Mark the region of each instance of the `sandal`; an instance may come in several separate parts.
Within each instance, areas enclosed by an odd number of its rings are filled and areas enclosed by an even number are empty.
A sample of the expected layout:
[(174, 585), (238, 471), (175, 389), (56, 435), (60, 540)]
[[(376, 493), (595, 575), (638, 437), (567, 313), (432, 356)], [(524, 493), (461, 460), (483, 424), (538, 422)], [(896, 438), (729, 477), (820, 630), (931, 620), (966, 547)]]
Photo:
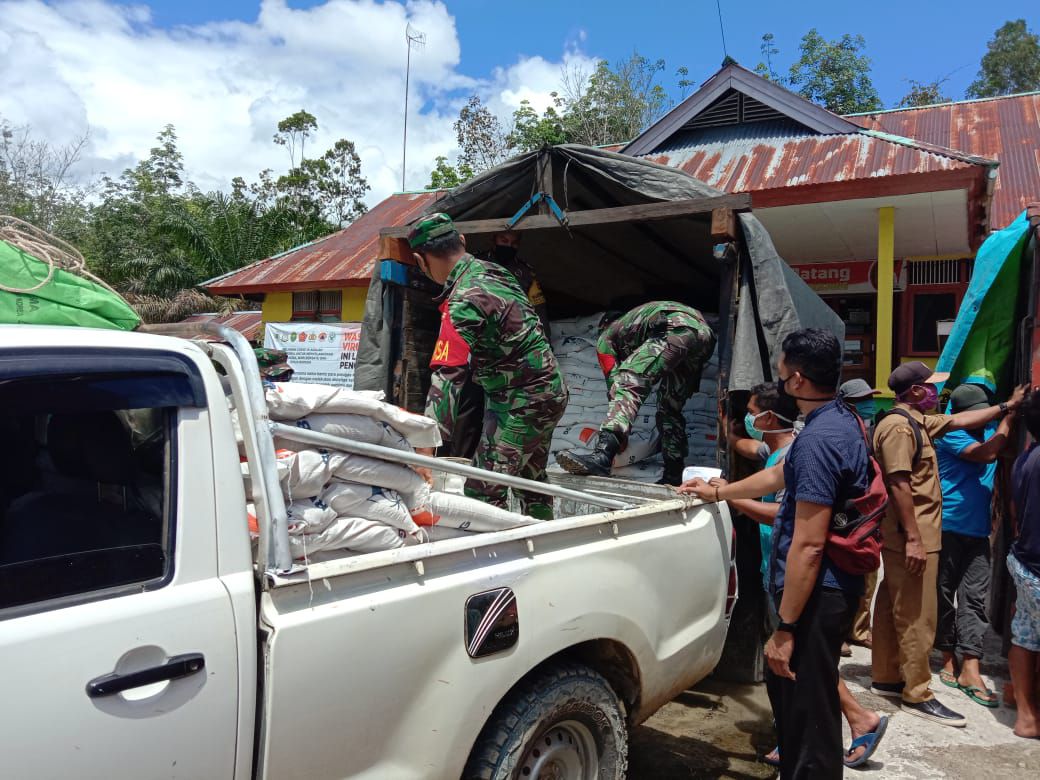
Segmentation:
[[(778, 746), (762, 757), (762, 761), (770, 766), (779, 767), (780, 765), (779, 747)], [(770, 757), (775, 753), (777, 757), (774, 759)]]
[(947, 669), (942, 669), (939, 674), (940, 682), (948, 687), (960, 689), (960, 686), (957, 679), (957, 674), (946, 670)]
[(970, 699), (984, 707), (991, 708), (995, 708), (999, 707), (999, 702), (998, 698), (994, 692), (985, 687), (969, 686), (958, 686)]
[[(858, 767), (866, 763), (876, 750), (886, 730), (889, 719), (888, 716), (881, 716), (879, 723), (875, 730), (853, 740), (845, 755), (843, 762), (846, 767), (853, 768)], [(866, 748), (862, 755), (851, 761), (847, 758), (860, 747)]]

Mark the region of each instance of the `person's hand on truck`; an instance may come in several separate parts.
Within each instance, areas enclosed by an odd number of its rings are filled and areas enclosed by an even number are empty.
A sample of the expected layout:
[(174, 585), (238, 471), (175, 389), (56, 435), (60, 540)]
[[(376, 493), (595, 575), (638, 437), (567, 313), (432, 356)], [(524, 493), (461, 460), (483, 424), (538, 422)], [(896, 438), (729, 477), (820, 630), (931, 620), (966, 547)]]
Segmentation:
[[(429, 467), (414, 466), (412, 467), (429, 485), (433, 485), (432, 471)], [(434, 456), (434, 448), (415, 448), (416, 454), (424, 455), (432, 457)]]

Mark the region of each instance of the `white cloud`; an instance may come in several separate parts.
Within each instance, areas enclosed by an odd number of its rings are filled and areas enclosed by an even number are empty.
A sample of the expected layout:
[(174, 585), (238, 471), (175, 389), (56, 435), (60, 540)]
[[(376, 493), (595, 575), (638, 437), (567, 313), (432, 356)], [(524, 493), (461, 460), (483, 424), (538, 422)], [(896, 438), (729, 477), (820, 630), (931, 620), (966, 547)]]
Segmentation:
[(404, 84), (405, 26), (409, 22), (428, 36), (426, 48), (412, 57), (407, 186), (423, 187), (435, 156), (454, 154), (455, 138), (451, 127), (464, 93), (477, 92), (505, 120), (524, 98), (540, 109), (559, 86), (562, 63), (587, 61), (578, 50), (570, 48), (556, 64), (540, 57), (524, 58), (481, 79), (459, 72), (460, 47), (454, 19), (442, 2), (411, 0), (405, 3), (368, 0), (332, 0), (308, 9), (290, 9), (284, 0), (263, 0), (255, 21), (227, 21), (167, 29), (155, 26), (147, 6), (124, 6), (98, 0), (73, 0), (54, 5), (35, 0), (0, 0), (0, 115), (15, 124), (30, 124), (35, 133), (55, 143), (65, 143), (90, 128), (91, 140), (80, 174), (116, 173), (148, 153), (157, 132), (168, 122), (176, 127), (190, 177), (202, 188), (226, 188), (233, 175), (251, 179), (263, 168), (285, 169), (288, 160), (284, 149), (270, 142), (278, 120), (304, 107), (318, 118), (320, 132), (311, 149), (323, 149), (342, 136), (356, 141), (375, 202), (399, 187)]

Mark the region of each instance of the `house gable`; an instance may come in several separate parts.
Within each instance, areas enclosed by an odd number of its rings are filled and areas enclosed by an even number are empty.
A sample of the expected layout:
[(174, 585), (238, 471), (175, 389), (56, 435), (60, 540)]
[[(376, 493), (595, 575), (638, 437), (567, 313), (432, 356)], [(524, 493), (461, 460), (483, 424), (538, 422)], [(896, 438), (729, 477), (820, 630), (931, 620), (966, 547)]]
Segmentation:
[(650, 154), (667, 145), (677, 133), (698, 129), (783, 119), (789, 119), (804, 127), (808, 133), (830, 134), (855, 132), (859, 130), (857, 125), (779, 86), (736, 64), (731, 64), (724, 67), (704, 83), (702, 87), (626, 146), (622, 152), (636, 156)]

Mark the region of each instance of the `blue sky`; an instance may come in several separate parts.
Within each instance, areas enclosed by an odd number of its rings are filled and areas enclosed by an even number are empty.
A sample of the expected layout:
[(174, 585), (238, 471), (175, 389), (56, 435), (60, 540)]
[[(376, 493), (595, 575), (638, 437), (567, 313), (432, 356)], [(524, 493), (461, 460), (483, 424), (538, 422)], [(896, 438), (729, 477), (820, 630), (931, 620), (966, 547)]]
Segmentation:
[[(175, 126), (189, 177), (203, 190), (227, 190), (235, 175), (252, 182), (264, 168), (280, 173), (289, 166), (285, 148), (271, 143), (278, 121), (303, 108), (318, 117), (319, 130), (307, 150), (318, 155), (341, 137), (355, 141), (370, 186), (369, 205), (401, 187), (402, 169), (407, 190), (426, 186), (437, 155), (453, 160), (458, 148), (452, 125), (468, 95), (476, 93), (508, 126), (514, 110), (526, 99), (540, 111), (560, 87), (564, 70), (589, 72), (600, 57), (615, 63), (636, 51), (653, 60), (666, 60), (661, 82), (678, 98), (675, 70), (683, 64), (697, 84), (719, 69), (723, 54), (714, 0), (651, 2), (530, 0), (515, 2), (483, 0), (24, 0), (0, 0), (0, 118), (58, 146), (86, 138), (76, 174), (85, 180), (120, 172), (148, 154), (158, 132), (168, 123)], [(906, 78), (928, 81), (951, 73), (946, 93), (961, 99), (995, 28), (1025, 12), (1023, 2), (950, 0), (943, 5), (906, 2), (844, 3), (834, 1), (722, 0), (729, 54), (752, 69), (760, 59), (761, 34), (771, 32), (780, 51), (775, 69), (783, 74), (796, 56), (800, 38), (813, 25), (829, 40), (848, 32), (865, 35), (876, 87), (886, 106), (893, 106), (908, 89)], [(407, 165), (402, 160), (405, 29), (409, 22), (428, 34), (429, 44), (412, 62)]]
[[(1028, 16), (1029, 3), (992, 0), (984, 3), (953, 0), (942, 3), (885, 2), (861, 3), (809, 0), (787, 3), (774, 0), (721, 0), (729, 54), (750, 68), (760, 60), (761, 34), (773, 32), (780, 52), (778, 58), (783, 73), (796, 56), (799, 39), (812, 26), (830, 40), (848, 32), (866, 37), (868, 54), (873, 59), (873, 80), (886, 107), (893, 106), (907, 90), (909, 78), (928, 81), (950, 75), (946, 88), (953, 99), (960, 99), (976, 73), (988, 40), (1003, 21)], [(593, 3), (534, 0), (507, 3), (500, 0), (447, 0), (446, 6), (455, 19), (461, 46), (460, 71), (476, 78), (485, 78), (496, 67), (508, 65), (522, 55), (558, 59), (565, 46), (578, 45), (590, 55), (614, 61), (636, 50), (648, 57), (667, 61), (666, 85), (673, 88), (675, 68), (684, 64), (698, 83), (718, 68), (723, 56), (715, 0), (658, 0), (646, 3), (617, 0), (599, 0)], [(156, 22), (165, 26), (197, 23), (221, 19), (255, 20), (258, 4), (255, 0), (153, 0), (150, 5)], [(290, 7), (305, 8), (320, 4), (309, 0), (289, 0)]]

